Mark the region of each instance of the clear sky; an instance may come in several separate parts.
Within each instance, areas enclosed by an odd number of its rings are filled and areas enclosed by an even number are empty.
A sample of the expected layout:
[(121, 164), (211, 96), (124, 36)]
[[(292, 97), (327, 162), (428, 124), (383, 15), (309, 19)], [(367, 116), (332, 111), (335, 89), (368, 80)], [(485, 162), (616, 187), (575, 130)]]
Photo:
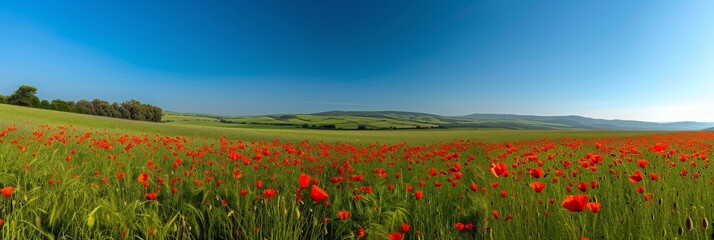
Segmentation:
[(135, 99), (173, 111), (239, 115), (254, 115), (278, 113), (310, 113), (331, 110), (394, 110), (423, 112), (446, 115), (464, 115), (474, 113), (503, 113), (549, 115), (582, 115), (591, 117), (661, 121), (693, 120), (714, 122), (714, 1), (657, 1), (502, 1), (382, 1), (282, 1), (13, 1), (0, 4), (0, 94), (9, 95), (21, 84), (36, 85), (40, 98), (74, 100), (99, 98), (111, 101)]

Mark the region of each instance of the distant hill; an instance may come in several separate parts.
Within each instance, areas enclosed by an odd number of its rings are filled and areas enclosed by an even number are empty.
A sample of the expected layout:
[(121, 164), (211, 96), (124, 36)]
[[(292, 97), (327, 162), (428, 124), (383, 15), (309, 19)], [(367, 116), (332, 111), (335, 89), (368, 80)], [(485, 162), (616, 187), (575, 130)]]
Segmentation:
[(330, 111), (310, 114), (281, 114), (258, 116), (220, 116), (204, 114), (167, 112), (161, 121), (192, 125), (205, 125), (235, 127), (297, 128), (330, 129), (342, 130), (355, 129), (414, 129), (437, 128), (473, 128), (496, 129), (527, 129), (538, 130), (561, 129), (597, 129), (620, 130), (699, 130), (714, 127), (714, 123), (686, 122), (662, 123), (622, 120), (609, 120), (589, 118), (580, 116), (542, 116), (499, 114), (473, 114), (465, 116), (443, 116), (432, 114), (414, 112), (392, 111)]
[(574, 128), (589, 129), (601, 129), (624, 130), (700, 130), (714, 127), (714, 123), (685, 121), (683, 122), (659, 123), (652, 122), (625, 120), (610, 120), (589, 118), (580, 116), (542, 116), (524, 115), (502, 114), (470, 114), (462, 117), (470, 119), (512, 120), (515, 119), (529, 120), (553, 123), (560, 123)]
[(567, 129), (572, 127), (561, 124), (519, 119), (501, 120), (489, 120), (469, 119), (461, 117), (449, 117), (422, 113), (390, 111), (331, 111), (311, 114), (282, 114), (258, 116), (219, 116), (204, 114), (167, 112), (161, 121), (187, 125), (205, 125), (230, 127), (287, 128), (333, 129), (340, 130), (372, 129), (376, 130), (387, 129), (417, 129), (440, 128), (478, 128), (501, 129)]

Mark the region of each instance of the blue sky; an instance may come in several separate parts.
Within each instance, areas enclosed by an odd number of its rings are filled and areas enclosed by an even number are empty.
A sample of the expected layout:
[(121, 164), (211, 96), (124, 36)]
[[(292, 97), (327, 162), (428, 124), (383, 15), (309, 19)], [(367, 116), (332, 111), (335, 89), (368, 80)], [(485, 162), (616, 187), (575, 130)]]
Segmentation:
[(167, 110), (232, 115), (255, 115), (277, 113), (309, 113), (332, 110), (399, 110), (451, 115), (478, 113), (503, 113), (549, 115), (581, 115), (600, 118), (663, 121), (693, 120), (714, 121), (714, 22), (714, 1), (322, 1), (266, 1), (191, 2), (187, 1), (80, 1), (33, 2), (19, 1), (0, 5), (0, 94), (8, 95), (23, 83), (38, 86), (40, 98), (74, 100), (99, 98), (111, 101), (134, 99), (160, 106)]

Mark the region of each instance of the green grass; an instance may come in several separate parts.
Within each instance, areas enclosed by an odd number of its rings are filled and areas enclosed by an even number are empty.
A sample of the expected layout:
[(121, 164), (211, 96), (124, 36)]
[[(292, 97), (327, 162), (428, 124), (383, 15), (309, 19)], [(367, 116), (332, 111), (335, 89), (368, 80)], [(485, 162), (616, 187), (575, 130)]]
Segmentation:
[(515, 119), (487, 120), (477, 120), (462, 118), (412, 114), (391, 112), (361, 113), (362, 115), (356, 115), (349, 113), (334, 112), (334, 116), (329, 113), (313, 114), (292, 114), (260, 116), (234, 117), (222, 117), (203, 115), (168, 112), (161, 121), (179, 124), (190, 122), (200, 125), (217, 126), (210, 122), (218, 122), (221, 118), (229, 121), (236, 126), (222, 125), (217, 125), (226, 127), (237, 128), (255, 127), (262, 125), (267, 127), (276, 126), (285, 126), (300, 127), (304, 125), (315, 128), (326, 125), (334, 125), (341, 130), (356, 129), (361, 125), (373, 130), (396, 129), (440, 128), (462, 128), (503, 129), (568, 129), (569, 127), (561, 124)]
[(182, 114), (172, 113), (164, 113), (162, 117), (162, 121), (165, 122), (191, 122), (196, 121), (215, 122), (219, 120), (211, 117), (199, 116)]
[(425, 144), (439, 142), (446, 142), (458, 139), (474, 139), (486, 142), (496, 142), (519, 141), (547, 138), (551, 139), (564, 138), (578, 138), (621, 137), (651, 135), (659, 132), (639, 131), (608, 131), (586, 130), (519, 130), (445, 129), (379, 130), (341, 131), (304, 129), (276, 126), (228, 124), (213, 122), (193, 121), (165, 123), (156, 123), (126, 120), (38, 109), (20, 107), (11, 105), (0, 104), (0, 126), (14, 124), (19, 125), (36, 126), (44, 124), (56, 125), (70, 125), (84, 129), (101, 130), (106, 129), (111, 132), (118, 132), (138, 134), (145, 133), (168, 135), (177, 135), (191, 137), (201, 137), (218, 138), (222, 136), (243, 139), (249, 141), (269, 141), (275, 139), (296, 142), (308, 139), (313, 142), (346, 142), (366, 144), (372, 143), (377, 141), (389, 144), (407, 142), (411, 144)]
[[(293, 129), (233, 128), (223, 126), (191, 126), (191, 121), (176, 123), (149, 123), (0, 105), (0, 132), (13, 125), (18, 128), (0, 139), (0, 187), (15, 186), (12, 197), (0, 197), (0, 217), (5, 223), (0, 230), (1, 239), (352, 239), (359, 227), (365, 229), (367, 239), (383, 239), (406, 223), (412, 226), (405, 239), (577, 239), (583, 236), (593, 239), (709, 239), (713, 233), (714, 195), (710, 194), (714, 173), (709, 166), (714, 133), (672, 133), (564, 130), (543, 131), (529, 130), (476, 130), (456, 129), (348, 131)], [(597, 181), (600, 186), (585, 193), (602, 205), (602, 211), (571, 213), (559, 205), (565, 196), (580, 193), (574, 185), (569, 193), (566, 185)], [(311, 202), (309, 189), (300, 190), (302, 201), (295, 199), (299, 173), (308, 173), (329, 195), (329, 204)], [(505, 162), (511, 172), (509, 177), (496, 177), (488, 171), (491, 161)], [(543, 193), (534, 193), (527, 185), (533, 181), (543, 181), (548, 185)], [(602, 156), (596, 171), (583, 167), (593, 154)], [(636, 169), (641, 169), (645, 179), (635, 185), (627, 179)], [(548, 174), (539, 180), (529, 176), (528, 168), (542, 168)], [(458, 222), (475, 224), (472, 232), (459, 232), (453, 225)], [(670, 155), (647, 150), (656, 143), (665, 143)], [(261, 192), (266, 189), (277, 189), (277, 195), (267, 201)], [(146, 188), (137, 179), (142, 172), (149, 175)], [(338, 219), (337, 212), (343, 210), (351, 212), (347, 220)], [(565, 171), (557, 183), (552, 182), (556, 170)], [(636, 166), (639, 159), (649, 160), (646, 168)], [(158, 193), (157, 200), (148, 200), (145, 193)], [(414, 191), (423, 191), (424, 198), (416, 201)], [(659, 181), (649, 180), (650, 172), (660, 175)], [(493, 209), (501, 212), (498, 220), (491, 216)], [(479, 192), (468, 188), (471, 183), (478, 184)], [(332, 183), (331, 178), (343, 177), (342, 183)], [(652, 201), (645, 201), (644, 193), (653, 195)], [(645, 189), (643, 195), (634, 190), (640, 186)], [(259, 179), (264, 185), (262, 189), (255, 188)], [(692, 220), (691, 231), (687, 225), (687, 218)], [(118, 172), (126, 175), (122, 180), (117, 177)], [(243, 189), (249, 191), (245, 196), (239, 193)], [(462, 168), (453, 171), (457, 162)], [(684, 168), (689, 175), (680, 176)], [(448, 181), (458, 181), (455, 187)], [(513, 219), (504, 221), (510, 213)]]

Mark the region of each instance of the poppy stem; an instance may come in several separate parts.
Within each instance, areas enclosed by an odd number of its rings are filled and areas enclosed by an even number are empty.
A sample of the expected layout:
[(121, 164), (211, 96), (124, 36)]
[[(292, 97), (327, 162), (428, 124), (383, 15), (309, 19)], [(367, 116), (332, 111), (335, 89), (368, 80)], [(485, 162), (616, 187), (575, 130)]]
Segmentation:
[(584, 214), (579, 214), (580, 216), (579, 215), (581, 226), (581, 236), (585, 236), (586, 228), (585, 219), (586, 215)]

